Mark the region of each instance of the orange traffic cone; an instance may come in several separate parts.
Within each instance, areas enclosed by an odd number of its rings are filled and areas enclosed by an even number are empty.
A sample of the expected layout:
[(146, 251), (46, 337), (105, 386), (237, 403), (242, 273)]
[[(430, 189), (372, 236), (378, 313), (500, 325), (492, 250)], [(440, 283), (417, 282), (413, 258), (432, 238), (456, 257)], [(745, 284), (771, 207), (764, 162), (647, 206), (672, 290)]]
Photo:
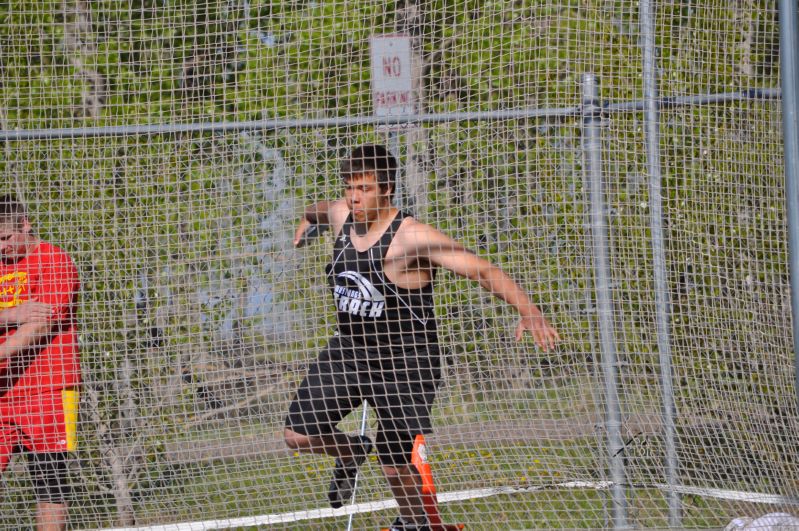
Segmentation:
[(427, 459), (425, 440), (423, 434), (418, 434), (415, 438), (412, 454), (411, 462), (415, 466), (421, 477), (422, 482), (421, 491), (422, 501), (433, 531), (456, 531), (464, 529), (464, 524), (444, 524), (441, 519), (437, 504), (437, 497), (431, 469)]

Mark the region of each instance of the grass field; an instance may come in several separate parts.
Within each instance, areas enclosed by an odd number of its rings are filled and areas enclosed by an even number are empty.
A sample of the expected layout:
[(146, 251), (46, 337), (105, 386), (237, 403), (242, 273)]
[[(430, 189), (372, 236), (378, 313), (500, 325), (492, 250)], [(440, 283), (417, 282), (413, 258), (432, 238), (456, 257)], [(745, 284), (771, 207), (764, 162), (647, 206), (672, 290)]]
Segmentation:
[[(561, 394), (570, 408), (533, 414), (530, 404), (545, 403), (551, 389), (534, 389), (505, 395), (504, 400), (485, 395), (471, 403), (447, 402), (435, 411), (436, 434), (429, 438), (429, 458), (440, 494), (483, 489), (508, 489), (516, 492), (443, 503), (440, 509), (446, 521), (469, 523), (471, 529), (593, 529), (611, 526), (612, 509), (610, 491), (588, 487), (568, 488), (563, 485), (575, 481), (598, 485), (605, 479), (604, 439), (587, 413), (596, 407), (586, 402), (585, 393)], [(332, 466), (331, 458), (293, 454), (283, 446), (279, 426), (247, 419), (214, 423), (175, 433), (166, 450), (149, 456), (145, 471), (132, 488), (137, 526), (280, 515), (296, 511), (299, 519), (308, 511), (329, 508), (326, 493)], [(115, 499), (90, 483), (77, 481), (72, 513), (76, 529), (118, 526)], [(628, 489), (629, 520), (642, 528), (666, 527), (668, 510), (664, 493), (649, 485)], [(15, 464), (20, 473), (3, 475), (1, 492), (9, 493), (2, 522), (7, 529), (30, 527), (29, 506), (33, 503), (23, 466)], [(744, 514), (739, 504), (691, 496), (683, 498), (685, 527), (722, 527), (735, 515)], [(363, 468), (356, 503), (377, 502), (392, 499), (374, 454)], [(396, 507), (354, 515), (354, 529), (377, 529), (390, 523), (397, 514)], [(348, 515), (275, 525), (271, 527), (289, 529), (304, 528), (339, 530), (347, 527)], [(347, 432), (359, 431), (361, 415), (360, 409), (345, 420), (340, 428)], [(592, 382), (584, 381), (561, 387), (578, 389)], [(662, 466), (656, 453), (651, 462), (653, 471)], [(374, 433), (374, 418), (370, 415), (368, 433)], [(767, 512), (774, 507), (755, 509), (748, 514)], [(87, 459), (80, 466), (90, 466)]]
[[(440, 494), (489, 487), (515, 487), (521, 489), (541, 489), (441, 504), (440, 510), (445, 521), (468, 523), (468, 529), (594, 529), (610, 527), (611, 504), (609, 491), (586, 488), (559, 488), (558, 483), (593, 478), (569, 476), (568, 471), (587, 470), (593, 459), (592, 455), (570, 456), (538, 448), (541, 458), (530, 460), (527, 467), (519, 467), (520, 455), (530, 455), (530, 448), (475, 447), (471, 448), (437, 448), (430, 457)], [(280, 514), (328, 508), (326, 493), (332, 462), (328, 457), (298, 456), (291, 460), (268, 457), (225, 462), (225, 467), (213, 462), (165, 466), (151, 472), (159, 481), (142, 485), (136, 495), (136, 512), (149, 518), (136, 521), (139, 526)], [(773, 507), (753, 507), (749, 512), (741, 504), (687, 495), (683, 500), (683, 527), (688, 528), (724, 527), (734, 514), (756, 514), (773, 511)], [(656, 488), (641, 488), (629, 490), (629, 519), (642, 528), (667, 527), (667, 506), (664, 494)], [(111, 527), (115, 525), (112, 499), (78, 488), (72, 505), (73, 521), (81, 524), (79, 528)], [(24, 474), (6, 475), (4, 492), (15, 492), (13, 500), (3, 500), (9, 512), (3, 515), (3, 525), (8, 528), (27, 528), (32, 524), (27, 507), (32, 501)], [(372, 455), (363, 469), (357, 502), (388, 500), (391, 496), (380, 471), (376, 457)], [(271, 526), (276, 529), (314, 528), (334, 531), (347, 528), (348, 515), (339, 517), (305, 520)], [(354, 529), (377, 529), (390, 523), (397, 514), (395, 508), (354, 515)]]

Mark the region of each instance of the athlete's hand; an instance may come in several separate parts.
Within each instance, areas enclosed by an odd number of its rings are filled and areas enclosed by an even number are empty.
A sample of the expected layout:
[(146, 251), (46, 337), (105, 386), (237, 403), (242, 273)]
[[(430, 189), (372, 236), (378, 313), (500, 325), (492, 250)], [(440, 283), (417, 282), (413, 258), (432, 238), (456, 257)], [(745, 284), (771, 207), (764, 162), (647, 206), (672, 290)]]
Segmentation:
[(300, 221), (295, 232), (293, 241), (293, 245), (296, 247), (300, 246), (301, 241), (302, 242), (305, 231), (312, 225), (310, 221), (303, 216)]
[(529, 332), (533, 337), (537, 345), (546, 351), (554, 348), (557, 342), (561, 339), (557, 331), (546, 319), (542, 314), (538, 313), (537, 315), (523, 317), (517, 327), (515, 335), (517, 341), (522, 340), (525, 332)]
[(32, 323), (45, 323), (54, 315), (55, 311), (52, 305), (39, 302), (35, 298), (30, 300), (23, 302), (17, 306), (3, 310), (0, 314), (0, 321), (8, 325), (18, 325)]

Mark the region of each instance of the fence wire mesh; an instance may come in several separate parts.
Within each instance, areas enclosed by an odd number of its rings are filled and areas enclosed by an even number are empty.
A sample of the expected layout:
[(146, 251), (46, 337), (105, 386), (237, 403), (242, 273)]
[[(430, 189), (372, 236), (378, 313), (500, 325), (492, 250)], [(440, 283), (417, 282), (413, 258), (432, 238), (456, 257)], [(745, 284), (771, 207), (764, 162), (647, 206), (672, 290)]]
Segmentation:
[[(324, 274), (335, 238), (328, 232), (299, 250), (291, 243), (305, 205), (342, 196), (339, 163), (356, 144), (386, 143), (400, 161), (397, 200), (405, 209), (506, 271), (533, 298), (564, 338), (553, 353), (513, 339), (518, 313), (477, 284), (444, 270), (436, 278), (435, 301), (443, 363), (428, 449), (443, 518), (473, 528), (612, 528), (606, 412), (581, 118), (581, 75), (596, 74), (602, 106), (602, 174), (605, 196), (628, 522), (655, 529), (668, 524), (661, 370), (658, 353), (649, 176), (643, 112), (610, 108), (643, 99), (640, 7), (636, 1), (418, 1), (40, 1), (11, 0), (0, 5), (0, 123), (3, 135), (3, 190), (23, 201), (38, 235), (68, 251), (81, 275), (78, 320), (82, 378), (77, 450), (68, 458), (70, 526), (76, 528), (159, 526), (194, 529), (240, 526), (345, 528), (348, 510), (330, 510), (326, 496), (333, 460), (296, 454), (283, 443), (284, 418), (299, 383), (335, 328), (336, 318)], [(663, 107), (659, 118), (666, 270), (678, 478), (683, 527), (718, 529), (735, 517), (796, 510), (798, 418), (791, 333), (780, 101), (755, 96), (717, 104)], [(669, 99), (779, 87), (779, 26), (773, 1), (656, 2), (654, 14), (658, 92)], [(484, 120), (436, 119), (387, 128), (373, 117), (372, 36), (407, 37), (410, 47), (409, 97), (417, 114), (487, 113)], [(24, 457), (16, 454), (0, 479), (0, 529), (30, 527), (37, 499)], [(362, 468), (352, 522), (357, 530), (385, 527), (397, 514), (375, 455)], [(21, 444), (10, 401), (2, 399), (2, 438)], [(550, 109), (548, 116), (491, 119), (492, 112)], [(19, 303), (12, 291), (0, 291), (0, 314)], [(360, 410), (343, 420), (342, 431), (358, 432)], [(366, 433), (378, 431), (373, 412)]]

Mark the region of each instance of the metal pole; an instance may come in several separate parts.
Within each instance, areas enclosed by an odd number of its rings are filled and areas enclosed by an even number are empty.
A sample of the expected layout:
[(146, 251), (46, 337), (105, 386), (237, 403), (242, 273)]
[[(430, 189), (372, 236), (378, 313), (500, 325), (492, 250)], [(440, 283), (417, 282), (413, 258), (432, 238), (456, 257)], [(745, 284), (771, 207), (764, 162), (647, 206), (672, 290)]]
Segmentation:
[(605, 427), (606, 428), (612, 485), (611, 489), (614, 529), (627, 529), (627, 506), (625, 490), (624, 446), (621, 434), (621, 416), (618, 393), (617, 357), (610, 278), (609, 248), (601, 165), (601, 111), (596, 80), (594, 74), (583, 74), (583, 136), (584, 176), (589, 193), (591, 234), (598, 322), (600, 336), (602, 364), (604, 376), (607, 407)]
[(670, 341), (670, 302), (667, 281), (663, 223), (662, 182), (660, 167), (659, 138), (659, 119), (657, 97), (658, 90), (657, 85), (655, 52), (654, 19), (650, 0), (640, 0), (639, 9), (642, 40), (643, 64), (643, 86), (646, 105), (645, 114), (645, 127), (649, 181), (650, 225), (652, 240), (655, 298), (656, 323), (661, 383), (663, 429), (666, 464), (666, 482), (668, 486), (669, 526), (677, 528), (681, 526), (681, 503), (676, 487), (678, 483), (678, 462), (675, 443), (674, 402)]
[(789, 248), (789, 264), (791, 279), (792, 326), (795, 361), (795, 371), (797, 400), (799, 401), (799, 115), (799, 105), (797, 93), (799, 89), (799, 56), (796, 51), (799, 44), (797, 24), (797, 0), (780, 0), (780, 52), (784, 150), (785, 166), (785, 182)]
[[(739, 91), (689, 96), (681, 96), (661, 97), (656, 100), (658, 110), (697, 106), (714, 105), (742, 101), (749, 101), (754, 100), (760, 102), (767, 100), (778, 99), (782, 96), (780, 89), (764, 89), (755, 88)], [(610, 114), (621, 112), (637, 112), (644, 111), (649, 103), (645, 100), (635, 100), (626, 102), (614, 103), (609, 103), (604, 106), (604, 111)]]
[[(82, 138), (137, 135), (170, 135), (202, 133), (217, 133), (309, 128), (343, 128), (363, 126), (411, 125), (473, 121), (493, 121), (577, 117), (581, 112), (579, 107), (541, 109), (525, 108), (506, 110), (445, 113), (422, 113), (414, 115), (389, 117), (362, 116), (354, 117), (258, 120), (230, 122), (202, 122), (186, 124), (165, 123), (161, 124), (59, 128), (0, 130), (0, 142), (46, 139)], [(660, 98), (657, 102), (658, 108), (674, 108), (686, 106), (709, 105), (738, 101), (776, 99), (780, 97), (780, 89), (760, 89), (756, 88), (735, 92), (703, 95)], [(605, 111), (609, 113), (622, 112), (635, 112), (644, 110), (646, 102), (641, 100), (606, 105)]]
[[(363, 403), (363, 410), (360, 431), (361, 436), (365, 435), (366, 426), (367, 422), (367, 414), (368, 408), (367, 403), (365, 400)], [(358, 481), (360, 476), (360, 469), (356, 474), (353, 489), (353, 493), (351, 503), (354, 503), (356, 497), (358, 485)], [(352, 527), (354, 515), (355, 514), (351, 512), (349, 515), (348, 522), (347, 531), (352, 531)]]
[(205, 122), (177, 124), (173, 123), (138, 125), (108, 126), (20, 130), (0, 130), (0, 141), (15, 141), (37, 139), (52, 139), (138, 135), (152, 135), (235, 132), (253, 130), (273, 130), (311, 128), (347, 128), (362, 126), (385, 126), (430, 123), (447, 123), (467, 121), (531, 119), (554, 117), (580, 116), (580, 107), (540, 109), (528, 108), (506, 110), (457, 112), (453, 113), (424, 113), (413, 115), (381, 116), (359, 116), (324, 118), (278, 119), (229, 122)]
[(402, 210), (407, 209), (407, 201), (405, 196), (406, 192), (406, 187), (403, 181), (406, 173), (402, 170), (399, 135), (397, 131), (392, 129), (388, 134), (387, 149), (395, 158), (398, 165), (394, 191), (393, 202), (394, 206)]

